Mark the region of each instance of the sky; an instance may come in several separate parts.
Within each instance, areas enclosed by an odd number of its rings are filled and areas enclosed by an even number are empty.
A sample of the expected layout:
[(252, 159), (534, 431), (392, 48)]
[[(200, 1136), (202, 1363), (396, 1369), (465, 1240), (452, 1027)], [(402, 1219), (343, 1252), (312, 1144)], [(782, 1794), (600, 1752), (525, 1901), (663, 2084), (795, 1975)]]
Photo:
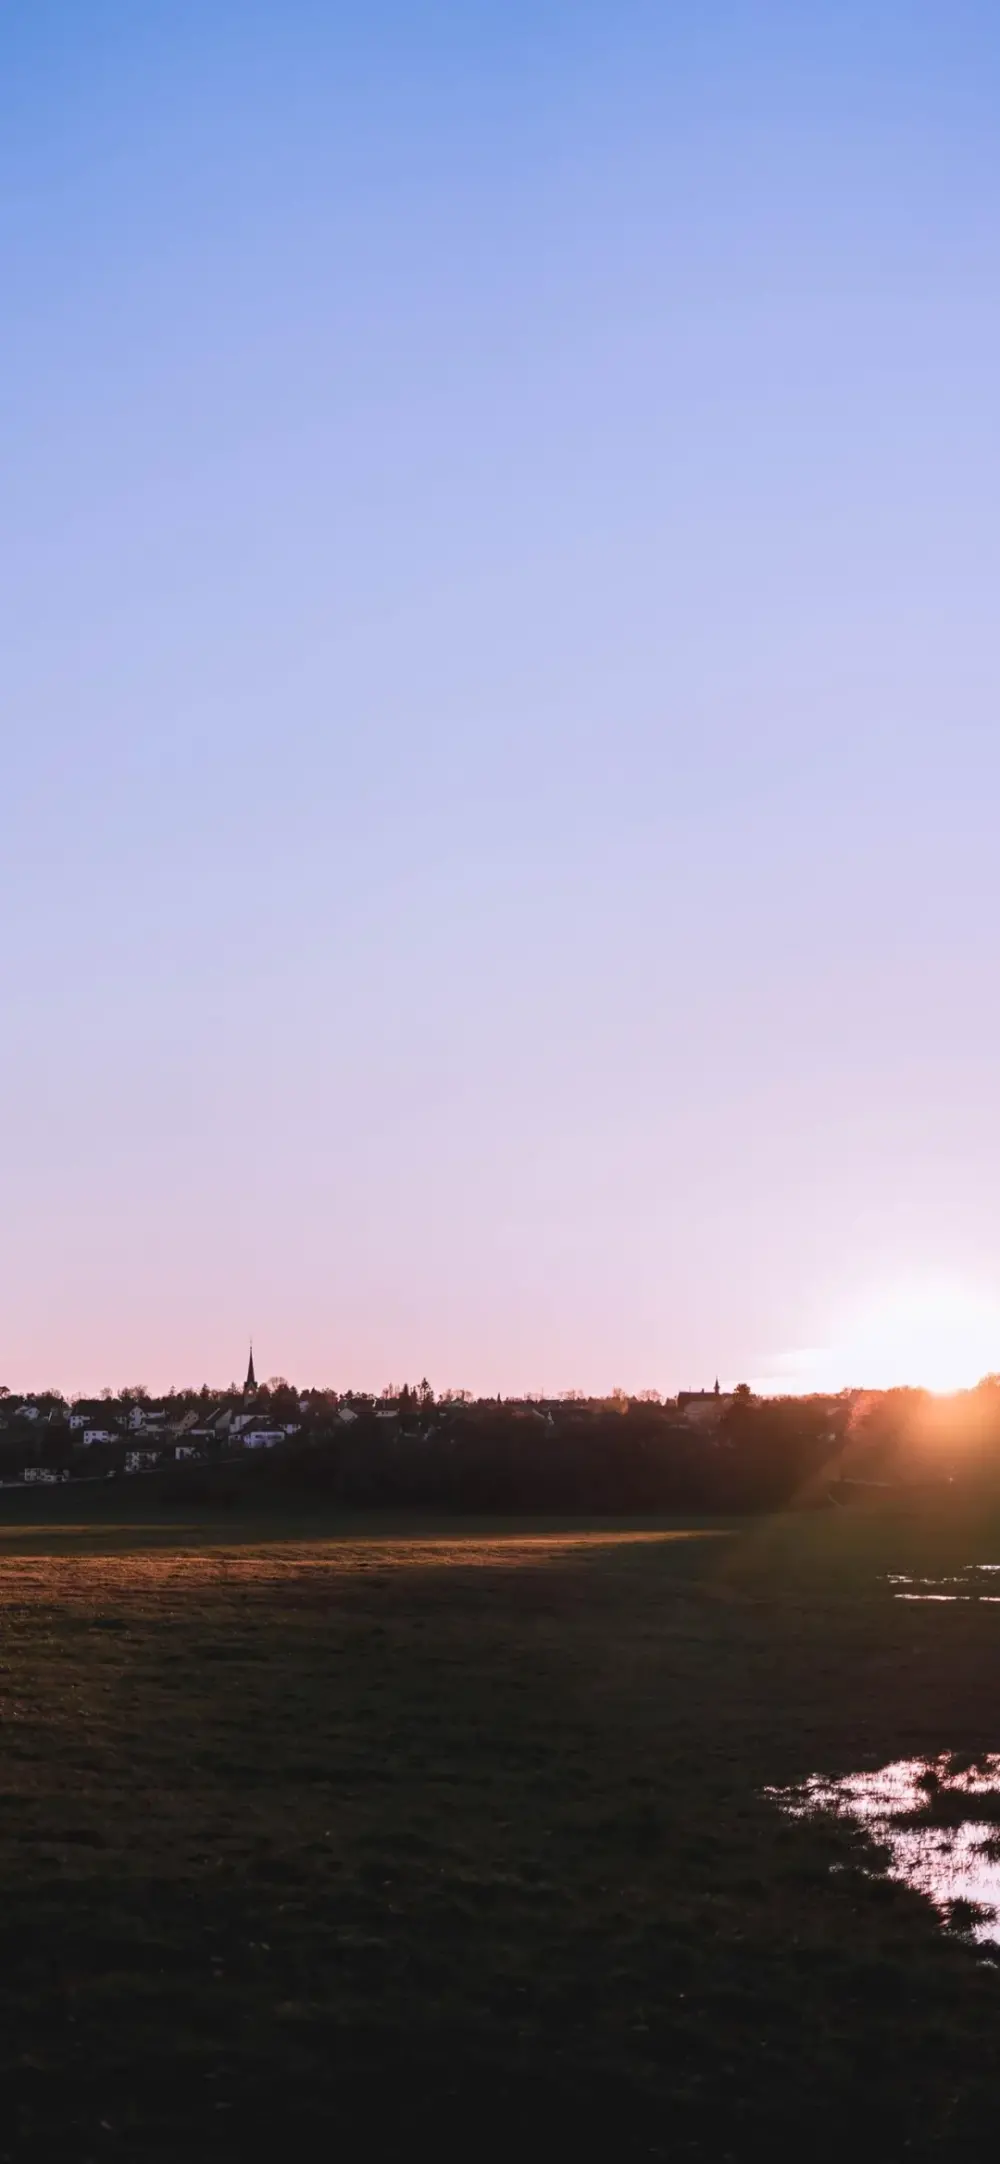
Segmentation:
[(8, 0), (0, 15), (0, 1378), (11, 1388), (225, 1383), (243, 1371), (251, 1331), (259, 1373), (348, 1388), (410, 1380), (496, 1392), (696, 1387), (747, 1379), (773, 1389), (967, 1381), (1000, 1363), (998, 520), (1000, 331), (1000, 16), (992, 5), (891, 0), (506, 0), (351, 0)]

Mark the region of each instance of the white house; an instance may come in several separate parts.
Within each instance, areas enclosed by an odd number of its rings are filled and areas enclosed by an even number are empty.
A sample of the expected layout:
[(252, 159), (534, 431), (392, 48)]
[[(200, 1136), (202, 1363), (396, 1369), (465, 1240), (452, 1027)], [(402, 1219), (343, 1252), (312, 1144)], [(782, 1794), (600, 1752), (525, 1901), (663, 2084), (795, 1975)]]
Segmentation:
[(270, 1448), (285, 1440), (285, 1430), (281, 1428), (268, 1429), (260, 1428), (254, 1428), (243, 1432), (241, 1439), (244, 1447), (251, 1449)]
[(678, 1413), (685, 1423), (696, 1428), (710, 1430), (718, 1425), (725, 1411), (733, 1402), (732, 1394), (720, 1392), (718, 1383), (713, 1391), (679, 1392), (677, 1398)]
[(143, 1449), (131, 1449), (126, 1453), (124, 1469), (127, 1474), (131, 1474), (152, 1469), (159, 1461), (160, 1454), (157, 1450)]
[(81, 1440), (83, 1446), (87, 1447), (97, 1444), (111, 1443), (114, 1439), (112, 1432), (104, 1428), (98, 1427), (83, 1428)]

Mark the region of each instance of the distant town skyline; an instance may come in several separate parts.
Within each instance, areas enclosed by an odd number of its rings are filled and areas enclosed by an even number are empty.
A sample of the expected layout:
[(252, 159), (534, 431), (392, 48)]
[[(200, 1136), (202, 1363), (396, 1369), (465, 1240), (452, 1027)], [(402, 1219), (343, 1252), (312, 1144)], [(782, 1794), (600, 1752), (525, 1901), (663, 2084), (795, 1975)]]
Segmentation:
[(266, 1371), (378, 1389), (394, 1373), (502, 1393), (748, 1383), (965, 1382), (1000, 1363), (1000, 1019), (991, 996), (998, 915), (997, 441), (1000, 20), (995, 10), (820, 0), (811, 9), (621, 5), (476, 9), (154, 6), (99, 0), (85, 10), (7, 9), (0, 30), (5, 469), (0, 575), (4, 697), (0, 1111), (3, 1134), (0, 1376), (12, 1387), (216, 1381), (258, 1321)]

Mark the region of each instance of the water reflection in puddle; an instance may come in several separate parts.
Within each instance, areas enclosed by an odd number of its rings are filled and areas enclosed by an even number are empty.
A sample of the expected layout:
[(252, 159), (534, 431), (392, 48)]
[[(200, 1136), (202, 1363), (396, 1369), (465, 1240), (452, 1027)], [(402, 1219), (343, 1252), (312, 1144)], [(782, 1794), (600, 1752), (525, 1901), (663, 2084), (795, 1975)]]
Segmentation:
[(1000, 1604), (1000, 1593), (987, 1590), (1000, 1572), (1000, 1564), (968, 1564), (956, 1573), (933, 1576), (917, 1576), (905, 1573), (888, 1573), (886, 1582), (893, 1588), (894, 1597), (900, 1600), (945, 1602), (972, 1601), (988, 1604)]
[(1000, 1945), (1000, 1754), (986, 1754), (974, 1761), (946, 1754), (934, 1760), (906, 1759), (890, 1763), (875, 1771), (831, 1779), (817, 1774), (798, 1787), (765, 1791), (789, 1815), (800, 1818), (829, 1813), (852, 1819), (887, 1853), (884, 1874), (929, 1898), (945, 1922), (983, 1945)]

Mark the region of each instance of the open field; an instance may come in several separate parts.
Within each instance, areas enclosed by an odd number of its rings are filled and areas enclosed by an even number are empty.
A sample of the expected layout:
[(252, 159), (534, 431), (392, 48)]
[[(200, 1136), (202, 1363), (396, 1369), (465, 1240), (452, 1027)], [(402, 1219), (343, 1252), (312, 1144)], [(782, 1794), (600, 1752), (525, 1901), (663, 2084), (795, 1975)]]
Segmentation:
[(844, 1824), (788, 1822), (763, 1789), (926, 1752), (994, 1750), (1000, 1742), (1000, 1605), (909, 1605), (894, 1598), (886, 1573), (1000, 1559), (1000, 1528), (815, 1515), (729, 1527), (394, 1526), (385, 1522), (175, 1522), (135, 1497), (135, 1525), (47, 1498), (0, 1521), (0, 2036), (4, 2105), (0, 2158), (200, 2158), (289, 2150), (498, 2155), (513, 2138), (526, 2156), (608, 2147), (617, 2157), (835, 2156), (848, 2144), (887, 2157), (978, 2158), (991, 2146), (999, 2093), (1000, 1971), (940, 1927), (922, 1899), (865, 1871), (872, 1854)]

